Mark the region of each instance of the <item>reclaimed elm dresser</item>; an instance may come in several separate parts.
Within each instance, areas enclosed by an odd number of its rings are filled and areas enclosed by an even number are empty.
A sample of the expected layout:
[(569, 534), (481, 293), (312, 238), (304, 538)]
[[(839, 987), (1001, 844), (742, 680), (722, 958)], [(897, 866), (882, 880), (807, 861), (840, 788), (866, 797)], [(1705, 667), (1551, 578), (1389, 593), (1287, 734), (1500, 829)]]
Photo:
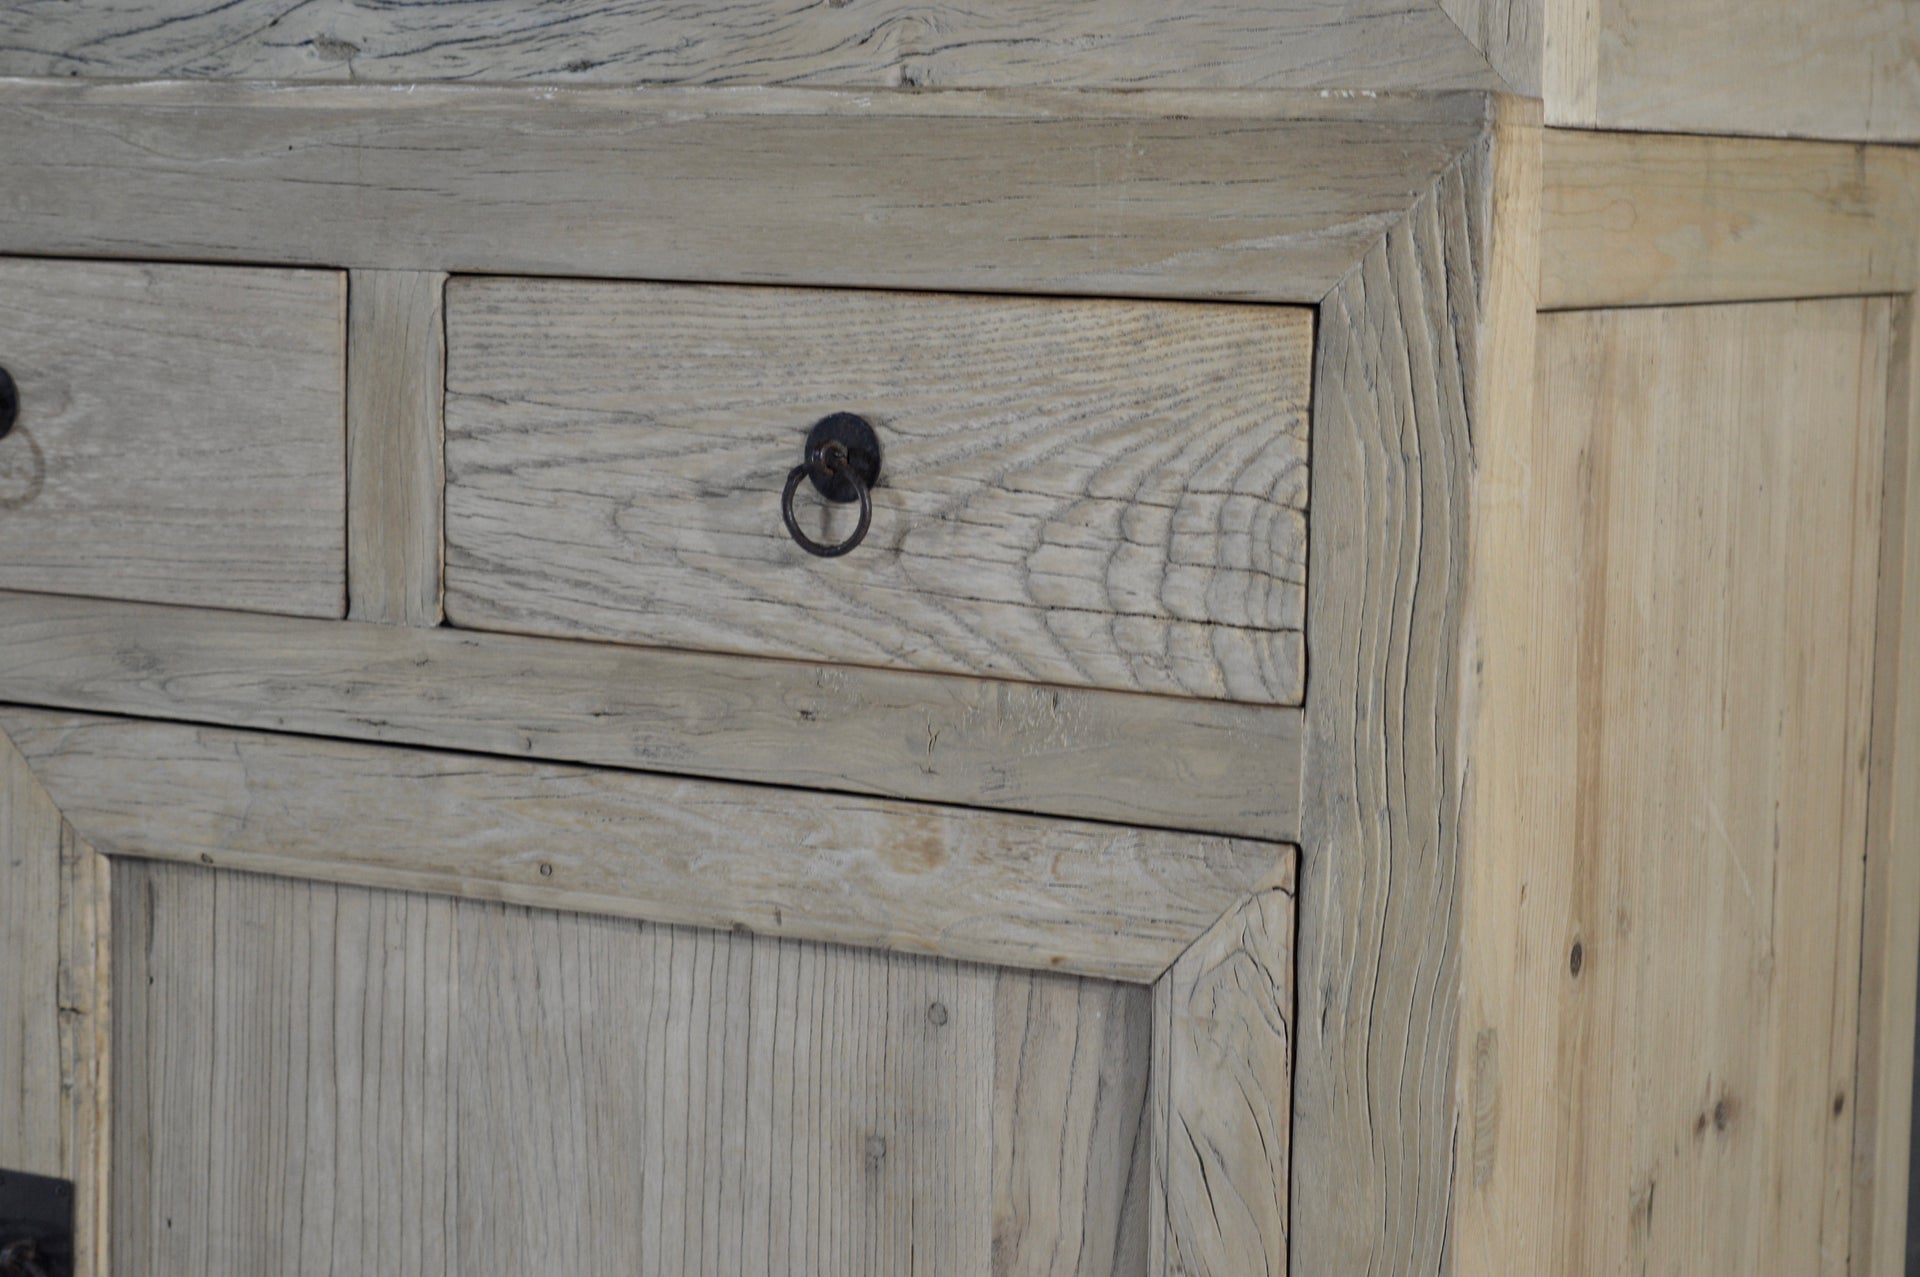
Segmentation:
[(1899, 1), (1469, 0), (913, 5), (893, 0), (436, 0), (19, 0), (0, 9), (0, 1223), (0, 1272), (247, 1274), (1875, 1274), (1900, 1272), (1920, 907), (1920, 323), (1920, 13)]

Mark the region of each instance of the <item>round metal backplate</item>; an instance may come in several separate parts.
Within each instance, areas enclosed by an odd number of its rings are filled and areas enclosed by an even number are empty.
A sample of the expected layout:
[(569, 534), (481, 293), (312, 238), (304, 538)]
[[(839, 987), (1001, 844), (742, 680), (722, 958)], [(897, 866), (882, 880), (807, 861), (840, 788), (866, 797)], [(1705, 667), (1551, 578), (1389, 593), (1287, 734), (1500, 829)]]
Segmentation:
[(840, 412), (824, 417), (812, 427), (805, 445), (805, 459), (813, 486), (827, 500), (838, 503), (849, 503), (859, 499), (859, 491), (851, 480), (830, 470), (823, 461), (823, 453), (829, 443), (837, 442), (845, 449), (850, 468), (869, 490), (876, 485), (881, 470), (881, 447), (875, 431), (865, 419), (855, 414)]
[(17, 388), (11, 376), (4, 368), (0, 368), (0, 439), (10, 433), (18, 418), (19, 400)]

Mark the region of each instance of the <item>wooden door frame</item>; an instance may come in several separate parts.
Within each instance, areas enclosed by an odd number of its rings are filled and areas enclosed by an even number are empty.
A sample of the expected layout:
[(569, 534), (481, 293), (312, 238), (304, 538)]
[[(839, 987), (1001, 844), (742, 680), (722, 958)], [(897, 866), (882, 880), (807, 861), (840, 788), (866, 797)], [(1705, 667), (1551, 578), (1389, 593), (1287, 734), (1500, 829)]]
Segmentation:
[[(1488, 872), (1469, 857), (1466, 751), (1473, 696), (1475, 508), (1486, 456), (1530, 422), (1540, 136), (1538, 103), (1484, 94), (737, 91), (314, 87), (10, 81), (0, 88), (0, 154), (20, 195), (0, 233), (0, 254), (327, 265), (349, 270), (349, 592), (354, 620), (312, 623), (73, 599), (0, 596), (0, 702), (177, 721), (233, 735), (258, 729), (749, 780), (1196, 830), (1300, 844), (1298, 935), (1288, 874), (1250, 880), (1148, 972), (1137, 957), (1108, 973), (1153, 982), (1155, 1007), (1153, 1272), (1440, 1271), (1452, 1246), (1460, 1167), (1484, 1142), (1460, 1133), (1484, 1105), (1484, 1043), (1504, 973), (1461, 947)], [(1246, 300), (1317, 306), (1306, 704), (1264, 709), (1079, 692), (1112, 764), (1101, 788), (1060, 758), (1027, 758), (1037, 778), (1009, 795), (980, 763), (1019, 738), (1012, 707), (966, 718), (954, 741), (977, 765), (934, 776), (891, 762), (885, 723), (845, 715), (823, 762), (807, 715), (782, 714), (814, 667), (438, 631), (439, 416), (434, 368), (371, 354), (436, 321), (440, 277), (464, 270), (735, 282)], [(603, 680), (687, 677), (758, 706), (752, 731), (703, 741), (664, 696), (612, 728), (574, 711), (610, 698)], [(130, 851), (42, 758), (32, 765), (78, 826), (53, 914), (84, 919), (103, 973), (105, 875), (87, 840)], [(1027, 693), (988, 681), (847, 670), (896, 716), (952, 715), (956, 693), (992, 705)], [(444, 697), (468, 663), (545, 690), (505, 708)], [(105, 1003), (88, 1004), (99, 1057), (43, 1102), (105, 1104)], [(104, 1229), (104, 1138), (74, 1143), (67, 1173), (94, 1185), (92, 1228)], [(902, 174), (921, 170), (969, 191), (965, 205), (902, 197)], [(512, 898), (579, 908), (533, 881)], [(416, 192), (437, 181), (448, 195), (423, 211)], [(539, 192), (512, 175), (539, 159)], [(1099, 203), (1099, 236), (1072, 233)], [(725, 209), (753, 208), (755, 235)], [(1128, 156), (1118, 174), (1088, 158)], [(1250, 1092), (1271, 1110), (1248, 1123)]]

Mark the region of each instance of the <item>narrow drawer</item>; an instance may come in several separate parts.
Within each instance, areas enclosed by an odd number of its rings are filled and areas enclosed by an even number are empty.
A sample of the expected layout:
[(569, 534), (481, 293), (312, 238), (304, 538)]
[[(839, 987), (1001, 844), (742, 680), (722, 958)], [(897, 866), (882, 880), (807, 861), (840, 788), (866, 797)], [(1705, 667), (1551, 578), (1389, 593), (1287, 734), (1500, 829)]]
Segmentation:
[(0, 259), (0, 361), (18, 390), (18, 422), (0, 444), (0, 588), (332, 617), (343, 613), (345, 565), (344, 377), (344, 276), (337, 272)]
[[(1301, 700), (1312, 313), (1304, 308), (471, 278), (448, 284), (446, 606), (452, 623), (473, 627), (1277, 704)], [(884, 451), (868, 535), (852, 552), (831, 560), (806, 554), (782, 526), (781, 490), (815, 421), (843, 411), (871, 421)], [(821, 542), (848, 536), (858, 505), (829, 507), (801, 483), (795, 520)]]

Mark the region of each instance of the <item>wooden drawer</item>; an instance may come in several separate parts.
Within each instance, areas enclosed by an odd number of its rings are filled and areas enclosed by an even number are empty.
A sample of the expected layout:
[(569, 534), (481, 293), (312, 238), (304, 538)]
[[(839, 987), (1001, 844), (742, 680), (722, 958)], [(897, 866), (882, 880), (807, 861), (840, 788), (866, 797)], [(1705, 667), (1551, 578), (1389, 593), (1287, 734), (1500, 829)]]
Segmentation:
[(345, 567), (344, 376), (345, 277), (339, 272), (0, 259), (0, 361), (18, 385), (19, 424), (0, 444), (0, 588), (335, 617), (343, 611)]
[[(1302, 690), (1311, 312), (1302, 308), (467, 278), (447, 290), (446, 602), (449, 621), (474, 627), (1278, 704), (1298, 703)], [(886, 450), (868, 538), (843, 559), (812, 559), (784, 531), (778, 499), (812, 422), (840, 410), (868, 417)], [(851, 531), (854, 507), (827, 508), (803, 486), (799, 520), (823, 541)]]

